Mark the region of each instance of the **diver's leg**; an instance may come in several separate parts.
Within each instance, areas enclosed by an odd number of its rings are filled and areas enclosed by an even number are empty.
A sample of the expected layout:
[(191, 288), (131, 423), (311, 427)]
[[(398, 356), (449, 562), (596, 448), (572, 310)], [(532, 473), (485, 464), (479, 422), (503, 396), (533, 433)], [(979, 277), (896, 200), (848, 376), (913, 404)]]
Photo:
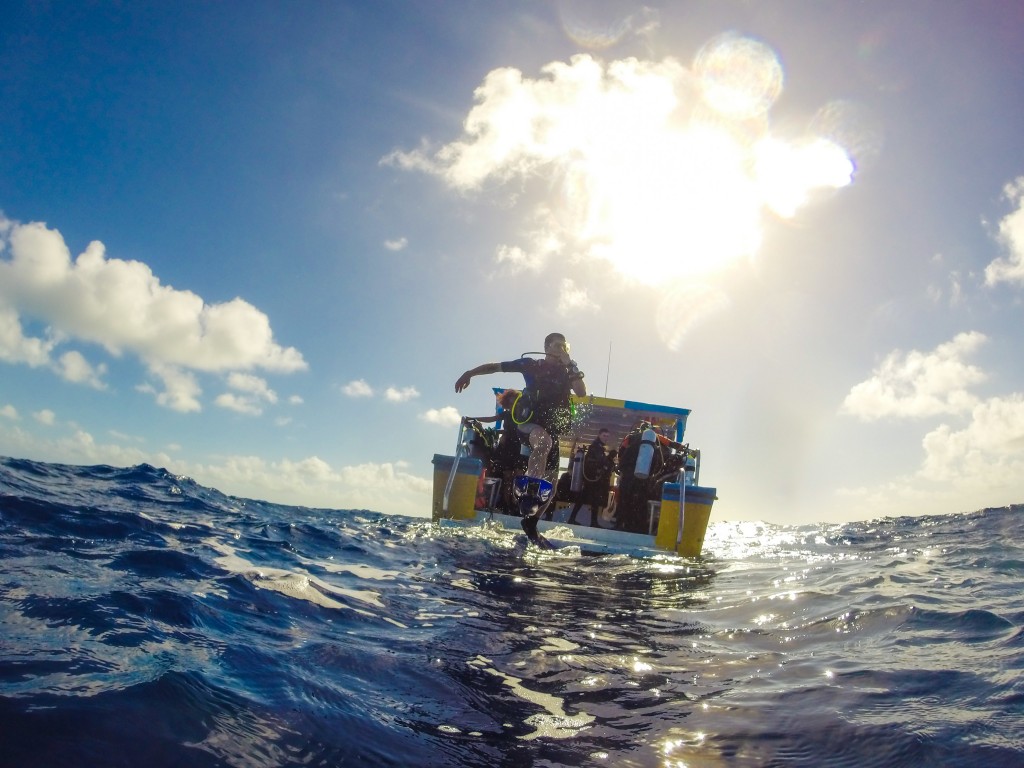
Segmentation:
[(584, 503), (583, 491), (580, 491), (576, 501), (567, 520), (567, 524), (576, 524), (577, 515)]
[[(527, 464), (528, 487), (532, 484), (546, 481), (548, 457), (552, 450), (554, 443), (550, 434), (538, 424), (528, 423), (519, 426), (519, 430), (528, 441), (530, 452)], [(525, 495), (520, 499), (519, 508), (522, 518), (521, 525), (531, 539), (539, 544), (542, 538), (538, 536), (537, 523), (546, 509), (553, 504), (555, 495), (553, 487), (548, 483), (549, 492), (537, 496)]]
[(544, 428), (538, 425), (532, 425), (529, 434), (529, 441), (531, 448), (527, 472), (529, 476), (540, 478), (546, 477), (547, 464), (553, 443), (551, 436)]

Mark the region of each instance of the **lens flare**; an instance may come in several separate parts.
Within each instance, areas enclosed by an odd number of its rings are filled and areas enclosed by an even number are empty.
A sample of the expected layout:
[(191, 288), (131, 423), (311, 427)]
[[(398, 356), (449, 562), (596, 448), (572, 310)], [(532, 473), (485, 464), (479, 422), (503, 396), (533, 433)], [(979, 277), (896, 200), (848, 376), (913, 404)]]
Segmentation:
[(761, 41), (728, 33), (716, 38), (704, 46), (695, 59), (694, 70), (701, 84), (705, 101), (722, 115), (733, 119), (744, 120), (766, 113), (782, 92), (784, 76), (782, 67), (774, 51)]
[(811, 123), (809, 132), (841, 148), (847, 155), (855, 168), (862, 168), (873, 160), (881, 153), (883, 142), (883, 132), (879, 121), (865, 106), (849, 100), (834, 100), (819, 109)]

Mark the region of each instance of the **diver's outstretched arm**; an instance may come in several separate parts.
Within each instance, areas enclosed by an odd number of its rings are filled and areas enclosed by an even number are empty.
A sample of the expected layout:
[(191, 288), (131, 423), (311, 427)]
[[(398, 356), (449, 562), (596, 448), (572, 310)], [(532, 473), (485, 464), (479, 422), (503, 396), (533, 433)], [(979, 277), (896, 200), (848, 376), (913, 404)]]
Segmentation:
[(468, 387), (471, 379), (475, 376), (501, 372), (501, 363), (485, 363), (463, 373), (457, 380), (455, 384), (455, 392), (459, 393)]

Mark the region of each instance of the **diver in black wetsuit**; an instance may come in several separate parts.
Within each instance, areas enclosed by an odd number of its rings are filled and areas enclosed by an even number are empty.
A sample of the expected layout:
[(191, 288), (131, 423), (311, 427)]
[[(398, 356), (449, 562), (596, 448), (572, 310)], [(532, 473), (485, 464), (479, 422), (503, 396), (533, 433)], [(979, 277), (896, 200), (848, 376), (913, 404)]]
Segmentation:
[[(563, 334), (551, 333), (544, 339), (544, 359), (523, 358), (499, 363), (486, 363), (464, 372), (455, 383), (455, 392), (460, 392), (468, 387), (471, 379), (476, 376), (502, 372), (517, 372), (523, 375), (526, 383), (522, 394), (513, 406), (511, 415), (520, 432), (529, 442), (531, 449), (527, 470), (529, 477), (541, 480), (547, 475), (548, 458), (557, 442), (558, 434), (569, 426), (571, 417), (571, 394), (586, 395), (586, 389), (583, 374), (569, 355), (569, 346)], [(550, 499), (550, 492), (546, 498), (527, 494), (536, 501), (524, 509), (523, 527), (533, 541), (539, 540), (536, 529), (537, 517)]]
[(608, 503), (611, 475), (614, 469), (614, 460), (607, 454), (606, 447), (610, 434), (608, 429), (602, 428), (595, 439), (587, 449), (583, 467), (583, 485), (576, 499), (567, 522), (575, 525), (577, 515), (584, 503), (590, 506), (590, 527), (598, 527), (597, 520), (600, 513)]

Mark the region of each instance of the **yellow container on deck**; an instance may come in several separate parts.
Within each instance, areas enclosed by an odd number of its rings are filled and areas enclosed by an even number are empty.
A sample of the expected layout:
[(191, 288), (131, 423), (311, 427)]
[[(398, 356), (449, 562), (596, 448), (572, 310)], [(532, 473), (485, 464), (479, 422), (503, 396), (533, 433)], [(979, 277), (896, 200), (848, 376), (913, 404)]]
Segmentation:
[(447, 513), (444, 509), (444, 495), (456, 458), (451, 456), (435, 454), (432, 461), (434, 467), (433, 482), (432, 521), (436, 521), (442, 518), (455, 519), (473, 519), (475, 515), (475, 506), (478, 484), (483, 468), (481, 459), (463, 456), (459, 458), (455, 476), (452, 481), (449, 493)]
[(682, 557), (696, 557), (700, 555), (713, 503), (717, 498), (716, 489), (699, 486), (686, 486), (681, 537), (679, 527), (680, 495), (680, 486), (676, 483), (666, 483), (663, 487), (659, 524), (655, 539), (656, 546), (660, 549), (674, 551)]

